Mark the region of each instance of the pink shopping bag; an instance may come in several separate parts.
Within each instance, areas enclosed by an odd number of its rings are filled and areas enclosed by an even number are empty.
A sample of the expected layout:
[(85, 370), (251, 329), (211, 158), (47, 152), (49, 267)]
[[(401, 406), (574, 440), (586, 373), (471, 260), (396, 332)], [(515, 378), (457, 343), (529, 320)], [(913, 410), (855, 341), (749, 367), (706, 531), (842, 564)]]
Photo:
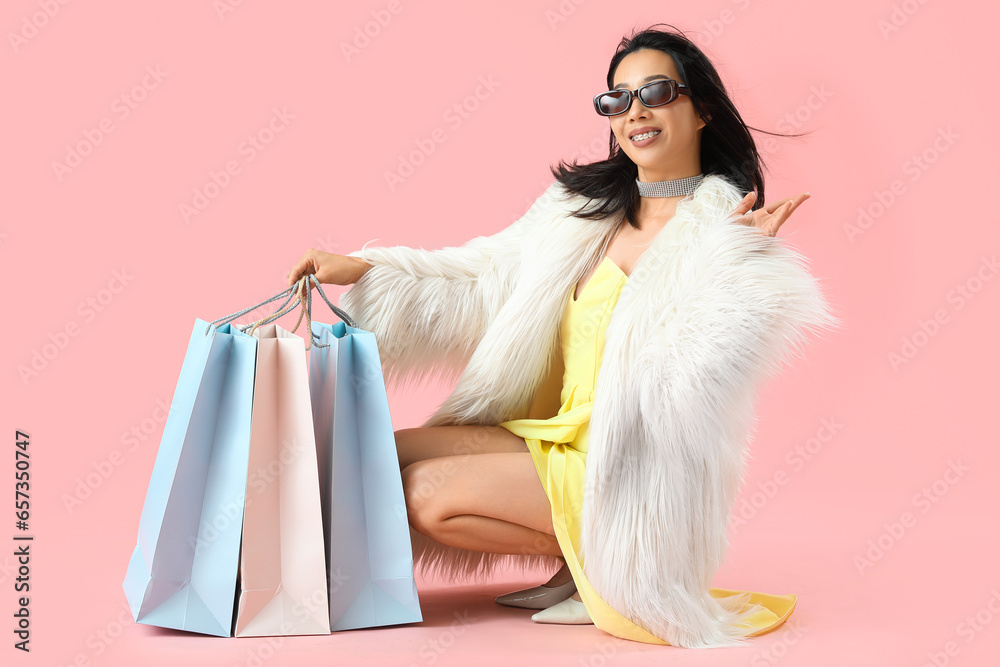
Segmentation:
[(304, 339), (272, 323), (253, 330), (252, 335), (258, 339), (242, 544), (239, 569), (238, 606), (235, 636), (262, 636), (331, 633), (326, 569), (323, 521), (305, 345)]

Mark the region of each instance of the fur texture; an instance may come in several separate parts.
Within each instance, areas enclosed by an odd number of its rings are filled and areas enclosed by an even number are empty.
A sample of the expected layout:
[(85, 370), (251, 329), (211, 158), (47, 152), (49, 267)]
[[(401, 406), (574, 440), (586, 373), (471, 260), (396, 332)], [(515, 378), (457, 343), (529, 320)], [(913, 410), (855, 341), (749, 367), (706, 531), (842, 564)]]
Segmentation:
[[(652, 634), (676, 646), (705, 647), (739, 644), (747, 633), (736, 599), (714, 600), (707, 591), (726, 553), (728, 520), (745, 471), (747, 450), (753, 432), (755, 387), (800, 352), (808, 330), (832, 329), (838, 325), (803, 259), (778, 239), (732, 221), (730, 214), (743, 195), (723, 177), (708, 174), (693, 194), (680, 202), (675, 215), (635, 265), (610, 319), (594, 401), (581, 523), (581, 564), (596, 592), (613, 608)], [(367, 248), (351, 253), (374, 265), (338, 303), (365, 329), (376, 333), (389, 387), (425, 379), (432, 371), (458, 382), (453, 391), (423, 426), (466, 424), (494, 425), (525, 416), (554, 353), (559, 354), (559, 321), (570, 289), (603, 258), (616, 226), (611, 220), (585, 220), (569, 215), (584, 200), (568, 194), (558, 181), (552, 183), (521, 219), (491, 237), (477, 237), (462, 246), (431, 250), (402, 247)], [(550, 556), (481, 553), (445, 545), (410, 529), (416, 564), (453, 580), (483, 580), (503, 565), (556, 566), (562, 562)]]

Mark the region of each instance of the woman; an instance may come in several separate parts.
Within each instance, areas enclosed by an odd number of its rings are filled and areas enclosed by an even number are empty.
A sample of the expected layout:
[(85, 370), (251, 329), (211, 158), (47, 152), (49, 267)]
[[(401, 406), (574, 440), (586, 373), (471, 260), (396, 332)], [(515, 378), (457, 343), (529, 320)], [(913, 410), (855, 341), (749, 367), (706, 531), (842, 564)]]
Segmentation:
[(755, 383), (778, 370), (807, 327), (826, 329), (837, 323), (800, 258), (773, 237), (809, 193), (761, 206), (764, 188), (755, 145), (708, 58), (680, 33), (650, 29), (622, 41), (608, 71), (609, 91), (594, 98), (595, 109), (610, 119), (610, 159), (554, 170), (556, 180), (518, 222), (490, 237), (477, 237), (458, 249), (364, 248), (345, 257), (309, 250), (289, 273), (290, 284), (310, 272), (321, 282), (353, 285), (339, 303), (365, 329), (376, 332), (389, 384), (422, 379), (433, 370), (460, 379), (452, 394), (423, 426), (396, 433), (416, 563), (454, 579), (485, 576), (511, 561), (527, 566), (561, 565), (545, 584), (498, 597), (499, 604), (537, 609), (536, 622), (593, 623), (606, 632), (636, 641), (692, 647), (729, 646), (777, 627), (793, 610), (796, 597), (709, 588), (725, 552), (726, 525), (744, 468)]

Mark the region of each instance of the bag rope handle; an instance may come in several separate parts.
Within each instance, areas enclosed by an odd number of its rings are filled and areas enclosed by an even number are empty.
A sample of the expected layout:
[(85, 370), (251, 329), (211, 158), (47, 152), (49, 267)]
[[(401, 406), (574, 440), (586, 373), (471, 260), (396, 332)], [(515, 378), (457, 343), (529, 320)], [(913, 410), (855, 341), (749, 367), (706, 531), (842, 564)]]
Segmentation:
[(312, 274), (305, 275), (294, 285), (287, 288), (276, 295), (257, 304), (211, 322), (206, 328), (206, 336), (212, 328), (228, 322), (287, 295), (285, 302), (272, 314), (243, 326), (233, 325), (250, 336), (258, 327), (273, 321), (290, 312), (297, 306), (302, 304), (299, 316), (291, 332), (295, 332), (300, 325), (304, 314), (309, 335), (305, 337), (307, 351), (313, 343), (320, 347), (326, 347), (330, 345), (319, 343), (319, 338), (312, 330), (312, 296), (310, 282), (315, 286), (322, 298), (338, 317), (351, 327), (358, 328), (357, 323), (343, 310), (331, 302), (324, 293), (318, 279)]

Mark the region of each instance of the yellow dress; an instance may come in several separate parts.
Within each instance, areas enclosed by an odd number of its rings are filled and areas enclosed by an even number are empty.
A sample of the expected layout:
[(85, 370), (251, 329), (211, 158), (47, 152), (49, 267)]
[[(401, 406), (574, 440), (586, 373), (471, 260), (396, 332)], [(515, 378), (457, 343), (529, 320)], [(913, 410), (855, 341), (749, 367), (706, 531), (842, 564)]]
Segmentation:
[[(609, 257), (605, 257), (583, 288), (578, 300), (573, 298), (576, 287), (570, 290), (561, 323), (561, 336), (564, 361), (564, 370), (560, 409), (554, 417), (547, 419), (520, 419), (503, 422), (499, 425), (525, 439), (540, 479), (550, 501), (555, 534), (580, 595), (595, 625), (600, 629), (618, 637), (653, 644), (670, 644), (633, 623), (605, 603), (592, 588), (583, 573), (579, 559), (580, 519), (585, 487), (585, 468), (589, 436), (589, 424), (606, 329), (615, 305), (629, 277)], [(796, 596), (749, 592), (747, 607), (759, 602), (761, 609), (748, 620), (749, 625), (758, 629), (752, 635), (764, 634), (779, 626), (795, 608)], [(710, 588), (709, 593), (716, 598), (739, 594), (745, 591)]]

